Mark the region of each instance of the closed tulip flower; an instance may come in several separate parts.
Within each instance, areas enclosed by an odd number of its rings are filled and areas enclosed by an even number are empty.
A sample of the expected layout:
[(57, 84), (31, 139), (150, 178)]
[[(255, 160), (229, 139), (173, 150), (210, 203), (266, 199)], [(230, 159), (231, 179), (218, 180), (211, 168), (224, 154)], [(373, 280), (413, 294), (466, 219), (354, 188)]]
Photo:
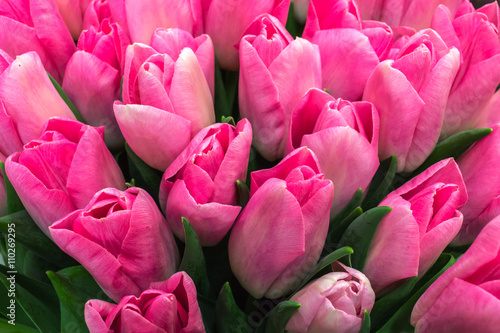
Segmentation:
[(313, 281), (290, 298), (300, 304), (300, 308), (291, 317), (286, 327), (287, 332), (294, 333), (322, 332), (339, 333), (359, 333), (363, 322), (365, 311), (371, 311), (375, 301), (375, 294), (366, 276), (357, 270), (337, 262), (331, 265), (333, 272), (324, 275), (318, 279)]
[(391, 27), (406, 26), (411, 27), (417, 30), (429, 28), (432, 20), (433, 14), (437, 7), (442, 4), (448, 7), (453, 16), (457, 13), (463, 1), (461, 0), (434, 0), (430, 1), (410, 0), (356, 0), (363, 18), (367, 20), (377, 20), (387, 22)]
[(125, 70), (123, 82), (123, 103), (115, 102), (114, 110), (117, 121), (125, 139), (135, 153), (149, 165), (163, 172), (184, 149), (199, 131), (215, 122), (215, 116), (210, 89), (199, 62), (191, 48), (184, 48), (175, 60), (169, 54), (156, 52), (152, 47), (142, 44), (133, 44), (128, 47), (125, 62)]
[(322, 76), (322, 87), (327, 89), (334, 97), (352, 100), (357, 100), (361, 99), (366, 83), (370, 75), (381, 60), (385, 60), (391, 47), (393, 36), (392, 30), (384, 23), (375, 21), (362, 21), (356, 3), (349, 0), (311, 0), (309, 8), (308, 17), (304, 31), (303, 37), (319, 47), (321, 56)]
[(500, 218), (496, 218), (485, 227), (465, 254), (460, 257), (456, 263), (442, 274), (426, 291), (415, 304), (411, 316), (411, 321), (415, 328), (415, 332), (420, 333), (474, 332), (491, 333), (497, 332), (500, 325), (500, 296), (499, 292), (500, 280)]
[(46, 121), (51, 117), (59, 116), (74, 119), (74, 115), (66, 104), (61, 98), (48, 77), (37, 53), (31, 52), (18, 56), (14, 60), (0, 49), (0, 122), (2, 126), (0, 133), (0, 156), (4, 155), (3, 159), (15, 152), (22, 151), (23, 145), (38, 137)]
[(477, 142), (458, 159), (458, 163), (467, 189), (471, 194), (467, 203), (461, 210), (464, 216), (464, 220), (462, 228), (453, 243), (456, 245), (463, 245), (472, 243), (484, 226), (492, 219), (500, 214), (500, 181), (498, 178), (498, 163), (500, 163), (500, 124), (493, 125), (493, 132), (485, 138)]
[(189, 145), (171, 165), (165, 172), (160, 188), (160, 199), (161, 207), (165, 211), (167, 220), (175, 235), (182, 241), (185, 237), (182, 222), (182, 217), (187, 218), (195, 230), (203, 246), (215, 246), (227, 233), (233, 224), (242, 207), (238, 206), (236, 180), (246, 180), (247, 168), (252, 137), (251, 124), (244, 118), (236, 127), (226, 124), (215, 124), (204, 129), (195, 136)]
[(196, 288), (191, 278), (184, 272), (178, 272), (165, 281), (151, 283), (150, 287), (138, 297), (131, 295), (123, 297), (118, 305), (99, 300), (89, 300), (85, 305), (85, 320), (90, 333), (111, 332), (115, 333), (136, 332), (179, 333), (204, 333), (205, 331), (200, 309), (198, 304)]
[(315, 152), (325, 177), (333, 182), (335, 189), (335, 194), (332, 209), (332, 216), (339, 212), (350, 200), (356, 191), (360, 188), (366, 190), (379, 165), (378, 154), (378, 137), (379, 121), (377, 112), (369, 102), (352, 102), (337, 99), (318, 89), (310, 89), (297, 105), (292, 114), (288, 139), (285, 152), (289, 152), (301, 146), (306, 146)]
[(10, 155), (5, 166), (8, 177), (27, 211), (42, 231), (48, 234), (48, 228), (52, 223), (77, 209), (85, 207), (96, 192), (107, 187), (125, 188), (125, 182), (120, 169), (115, 160), (105, 145), (103, 137), (104, 128), (94, 128), (83, 124), (75, 120), (60, 118), (51, 118), (46, 123), (39, 137), (25, 145), (23, 151)]
[(160, 281), (169, 277), (176, 271), (179, 260), (179, 256), (173, 236), (155, 202), (147, 192), (138, 188), (130, 188), (124, 191), (111, 188), (107, 188), (96, 193), (87, 205), (82, 209), (74, 211), (52, 225), (50, 231), (54, 241), (60, 248), (81, 263), (92, 275), (109, 297), (118, 302), (123, 297), (130, 295), (139, 296), (141, 292), (147, 289), (151, 282)]
[(290, 117), (294, 107), (309, 88), (321, 88), (321, 66), (318, 48), (306, 40), (299, 38), (293, 40), (291, 36), (277, 19), (269, 15), (263, 15), (257, 19), (249, 26), (239, 44), (240, 60), (239, 91), (239, 104), (241, 116), (249, 119), (253, 127), (254, 139), (254, 145), (261, 155), (268, 160), (272, 161), (283, 157)]
[(391, 211), (384, 216), (377, 229), (371, 243), (363, 272), (369, 279), (376, 293), (389, 291), (408, 278), (416, 276), (421, 277), (433, 264), (445, 248), (457, 234), (462, 224), (463, 217), (459, 210), (467, 200), (467, 193), (459, 168), (452, 158), (437, 163), (396, 190), (391, 193), (378, 205), (392, 207)]
[(35, 51), (39, 56), (46, 70), (60, 83), (64, 75), (66, 65), (70, 57), (76, 50), (72, 37), (58, 11), (54, 2), (45, 0), (6, 0), (0, 2), (0, 42), (0, 48), (13, 57), (31, 51)]
[(267, 13), (272, 15), (278, 19), (282, 25), (286, 24), (288, 12), (290, 4), (290, 0), (257, 0), (252, 2), (239, 0), (201, 0), (203, 10), (205, 31), (213, 40), (218, 61), (222, 68), (230, 70), (238, 70), (238, 53), (234, 46), (240, 40), (248, 26), (259, 16)]
[(92, 26), (97, 30), (101, 24), (104, 20), (108, 20), (112, 23), (116, 23), (129, 35), (128, 31), (128, 27), (125, 9), (125, 4), (123, 0), (91, 0), (84, 15), (83, 26), (83, 30), (88, 30)]
[(214, 96), (214, 50), (211, 38), (206, 33), (195, 38), (188, 32), (184, 30), (176, 28), (167, 29), (161, 28), (155, 31), (151, 38), (151, 45), (157, 52), (168, 54), (173, 60), (177, 60), (183, 49), (187, 47), (193, 50), (208, 83), (212, 96)]
[(58, 10), (62, 18), (73, 38), (73, 39), (77, 40), (79, 38), (80, 34), (83, 29), (83, 23), (84, 15), (91, 0), (54, 0)]
[[(441, 136), (447, 137), (458, 132), (478, 127), (480, 118), (486, 116), (481, 114), (492, 97), (500, 81), (500, 39), (498, 29), (494, 23), (489, 21), (487, 15), (478, 11), (473, 11), (452, 19), (448, 9), (441, 5), (435, 13), (432, 27), (440, 34), (449, 46), (455, 46), (461, 52), (462, 62), (456, 78), (451, 89), (447, 104)], [(496, 8), (498, 12), (498, 3), (493, 3)]]
[(104, 20), (99, 29), (92, 27), (82, 32), (78, 42), (78, 51), (74, 53), (68, 63), (62, 87), (79, 111), (87, 124), (94, 126), (105, 126), (105, 141), (111, 149), (119, 149), (123, 144), (123, 137), (114, 116), (113, 107), (114, 101), (120, 99), (120, 88), (126, 48), (130, 43), (126, 34), (120, 26), (114, 23), (110, 24), (108, 20)]
[(411, 37), (395, 56), (395, 60), (387, 60), (380, 63), (375, 69), (368, 80), (362, 100), (372, 102), (379, 113), (380, 119), (379, 158), (384, 159), (396, 154), (398, 161), (398, 171), (411, 172), (423, 163), (433, 150), (439, 138), (444, 117), (445, 109), (451, 87), (460, 65), (460, 54), (456, 48), (450, 49), (434, 30), (428, 29), (419, 32)]
[(229, 260), (233, 272), (242, 286), (255, 298), (267, 297), (272, 299), (281, 297), (292, 291), (306, 274), (313, 268), (319, 258), (324, 245), (329, 225), (330, 209), (333, 197), (333, 183), (326, 179), (322, 173), (318, 162), (313, 152), (304, 146), (286, 156), (278, 165), (271, 169), (256, 171), (251, 174), (251, 187), (250, 200), (241, 213), (232, 229), (229, 241)]

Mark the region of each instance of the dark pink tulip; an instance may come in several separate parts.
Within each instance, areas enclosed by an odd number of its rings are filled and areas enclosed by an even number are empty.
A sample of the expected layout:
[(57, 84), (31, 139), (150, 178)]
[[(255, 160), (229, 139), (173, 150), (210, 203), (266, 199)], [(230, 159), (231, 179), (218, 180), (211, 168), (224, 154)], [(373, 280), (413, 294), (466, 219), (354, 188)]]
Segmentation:
[(60, 15), (54, 2), (45, 0), (2, 0), (0, 6), (0, 47), (12, 57), (31, 51), (36, 51), (40, 57), (44, 67), (58, 82), (62, 82), (67, 62), (76, 49), (72, 38)]
[(456, 235), (461, 228), (463, 216), (458, 210), (467, 202), (467, 192), (458, 166), (452, 158), (437, 163), (396, 190), (390, 193), (379, 205), (393, 208), (382, 220), (375, 234), (371, 244), (363, 271), (369, 279), (376, 293), (389, 291), (406, 279), (415, 276), (421, 277), (432, 265), (446, 247)]
[(195, 230), (203, 246), (212, 246), (217, 244), (227, 233), (233, 224), (242, 208), (238, 206), (236, 180), (246, 180), (247, 168), (252, 137), (251, 124), (244, 118), (236, 127), (226, 124), (215, 124), (200, 131), (193, 139), (189, 145), (169, 167), (165, 172), (160, 188), (160, 205), (165, 212), (167, 220), (174, 233), (179, 239), (184, 240), (184, 231), (182, 223), (182, 217), (187, 218)]
[(333, 271), (313, 281), (291, 297), (291, 300), (299, 303), (300, 307), (292, 316), (286, 327), (287, 332), (294, 333), (324, 332), (337, 333), (358, 333), (361, 328), (365, 311), (371, 311), (375, 301), (375, 294), (366, 276), (357, 270), (337, 262), (332, 265)]
[(345, 0), (311, 0), (306, 25), (303, 36), (319, 47), (321, 56), (322, 76), (322, 84), (333, 96), (351, 100), (360, 100), (368, 78), (380, 61), (385, 59), (390, 49), (393, 37), (391, 29), (382, 22), (370, 21), (362, 22), (355, 1)]
[(437, 7), (441, 4), (447, 6), (454, 16), (457, 13), (461, 5), (464, 0), (428, 0), (424, 1), (418, 0), (356, 0), (362, 16), (366, 20), (375, 20), (387, 22), (391, 27), (404, 26), (412, 27), (417, 30), (428, 28), (430, 27), (433, 14)]
[(45, 123), (50, 117), (57, 116), (75, 119), (74, 115), (66, 104), (61, 98), (48, 77), (37, 53), (29, 52), (19, 56), (14, 60), (0, 49), (0, 121), (1, 125), (0, 138), (0, 154), (5, 158), (11, 154), (22, 150), (24, 144), (38, 137)]
[(104, 126), (106, 143), (112, 149), (119, 149), (123, 144), (124, 140), (114, 116), (113, 105), (114, 101), (120, 99), (120, 88), (126, 48), (130, 43), (126, 34), (120, 26), (114, 23), (110, 24), (108, 20), (104, 20), (98, 30), (91, 26), (88, 30), (83, 31), (78, 42), (78, 51), (74, 53), (68, 63), (62, 87), (79, 111), (87, 124), (94, 126)]
[(77, 209), (85, 207), (96, 192), (107, 187), (125, 188), (125, 182), (120, 169), (115, 160), (105, 145), (103, 137), (103, 128), (96, 128), (85, 125), (75, 120), (63, 118), (50, 118), (46, 123), (39, 137), (25, 145), (22, 152), (10, 155), (6, 162), (6, 172), (25, 208), (41, 230), (48, 234), (48, 228), (51, 224)]
[(317, 47), (304, 39), (298, 38), (294, 40), (279, 21), (270, 15), (263, 15), (256, 19), (248, 28), (239, 44), (240, 60), (239, 89), (239, 104), (241, 116), (249, 119), (253, 127), (254, 139), (254, 145), (261, 155), (268, 160), (272, 161), (283, 157), (289, 122), (293, 109), (300, 99), (309, 88), (321, 87), (321, 67), (319, 51)]
[(500, 214), (500, 180), (498, 176), (498, 165), (500, 162), (500, 124), (493, 125), (493, 132), (485, 138), (477, 142), (458, 159), (458, 164), (462, 173), (465, 184), (470, 195), (468, 202), (461, 210), (464, 216), (464, 220), (462, 228), (453, 243), (457, 245), (471, 244), (485, 225), (492, 219)]
[(214, 95), (214, 50), (211, 38), (206, 33), (195, 38), (188, 32), (184, 30), (176, 28), (167, 29), (161, 28), (155, 31), (151, 38), (151, 46), (158, 52), (168, 54), (173, 60), (177, 60), (182, 51), (186, 47), (192, 49), (195, 54), (202, 69), (213, 97)]
[(85, 320), (90, 333), (121, 333), (144, 332), (167, 333), (204, 333), (205, 329), (197, 299), (197, 292), (193, 280), (184, 272), (178, 272), (165, 281), (151, 283), (148, 289), (141, 293), (139, 297), (135, 295), (124, 296), (118, 305), (95, 299), (88, 301), (85, 306)]
[(426, 291), (420, 298), (413, 309), (411, 317), (411, 322), (416, 328), (415, 332), (441, 333), (446, 332), (479, 332), (490, 333), (497, 332), (500, 324), (500, 276), (500, 218), (496, 218), (487, 225), (464, 255), (459, 258), (457, 262), (439, 277)]
[(86, 206), (69, 214), (56, 222), (50, 228), (50, 233), (55, 243), (64, 251), (81, 263), (92, 275), (108, 296), (117, 302), (128, 294), (138, 296), (141, 292), (147, 289), (151, 282), (159, 281), (167, 278), (175, 272), (179, 261), (179, 255), (173, 236), (155, 202), (147, 192), (138, 188), (130, 188), (125, 191), (121, 191), (113, 188), (107, 188), (96, 193)]
[(163, 172), (183, 150), (200, 130), (214, 123), (215, 119), (212, 96), (206, 79), (199, 62), (191, 48), (185, 48), (173, 59), (169, 54), (156, 52), (152, 47), (139, 43), (128, 46), (125, 62), (125, 70), (123, 84), (123, 103), (116, 102), (114, 106), (115, 115), (120, 128), (127, 142), (135, 153), (149, 165)]
[(260, 15), (268, 13), (275, 17), (285, 26), (290, 3), (290, 0), (257, 0), (253, 1), (231, 0), (201, 0), (203, 10), (205, 31), (212, 39), (214, 44), (218, 62), (222, 68), (230, 70), (238, 70), (238, 52), (234, 47), (246, 33), (244, 33), (248, 26)]
[(289, 154), (274, 168), (256, 171), (251, 174), (251, 187), (250, 200), (234, 224), (229, 241), (229, 257), (232, 270), (242, 286), (255, 298), (267, 297), (272, 299), (281, 297), (292, 291), (315, 265), (324, 246), (329, 224), (330, 210), (334, 192), (332, 182), (324, 177), (314, 153), (306, 147), (302, 147)]
[[(444, 121), (441, 136), (446, 137), (461, 131), (477, 127), (479, 119), (483, 117), (482, 112), (492, 97), (500, 81), (500, 39), (497, 26), (488, 20), (488, 16), (478, 11), (473, 11), (452, 19), (449, 11), (445, 6), (440, 6), (435, 13), (432, 26), (443, 38), (447, 45), (456, 47), (461, 52), (461, 65), (456, 78), (452, 86), (446, 108)], [(494, 3), (496, 9), (498, 12), (498, 4)]]
[(368, 80), (362, 100), (372, 102), (379, 113), (380, 121), (379, 158), (384, 159), (396, 154), (398, 161), (398, 172), (404, 171), (409, 172), (415, 170), (430, 154), (438, 141), (443, 121), (446, 104), (452, 84), (460, 65), (460, 54), (456, 48), (450, 49), (435, 31), (427, 28), (410, 37), (395, 56), (395, 60), (387, 60), (380, 63), (375, 69)]
[(77, 40), (79, 38), (80, 34), (83, 29), (83, 21), (84, 15), (91, 0), (54, 0), (57, 8), (62, 18), (73, 38), (73, 39)]
[(369, 102), (350, 102), (334, 98), (328, 94), (318, 89), (311, 89), (304, 96), (294, 109), (290, 122), (290, 128), (285, 151), (287, 153), (301, 146), (306, 146), (315, 152), (325, 177), (333, 182), (335, 189), (335, 194), (332, 207), (332, 215), (338, 213), (350, 200), (356, 191), (360, 188), (366, 190), (379, 165), (378, 152), (378, 139), (379, 121), (377, 112)]
[(133, 0), (123, 0), (125, 4), (126, 19), (128, 24), (128, 29), (132, 42), (149, 44), (154, 31), (158, 28), (181, 28), (196, 36), (200, 35), (203, 30), (203, 21), (201, 0), (143, 0), (139, 1)]

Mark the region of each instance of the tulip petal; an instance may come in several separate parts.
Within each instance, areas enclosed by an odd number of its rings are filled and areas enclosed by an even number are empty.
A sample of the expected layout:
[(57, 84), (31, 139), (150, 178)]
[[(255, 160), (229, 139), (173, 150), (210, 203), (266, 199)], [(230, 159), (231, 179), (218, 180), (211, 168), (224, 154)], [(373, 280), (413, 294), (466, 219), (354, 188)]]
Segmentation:
[(131, 104), (140, 102), (136, 100), (135, 91), (135, 81), (140, 70), (142, 66), (147, 59), (153, 55), (158, 54), (153, 48), (149, 46), (144, 44), (137, 43), (128, 46), (126, 50), (124, 70), (123, 83), (123, 102), (126, 104)]
[[(16, 130), (15, 125), (12, 119), (6, 112), (4, 104), (0, 99), (0, 128), (2, 129), (0, 132), (0, 151), (5, 157), (15, 152), (22, 151), (23, 145)], [(3, 158), (2, 161), (6, 161)]]
[[(244, 288), (255, 298), (260, 298), (265, 295), (269, 287), (279, 279), (283, 270), (294, 260), (305, 252), (305, 228), (302, 213), (296, 199), (287, 189), (285, 181), (272, 178), (265, 182), (252, 197), (233, 227), (229, 241), (229, 257), (232, 270)], [(286, 206), (286, 213), (282, 212)], [(271, 257), (269, 253), (275, 253)], [(275, 258), (279, 258), (278, 262)]]
[(111, 312), (116, 305), (101, 300), (95, 299), (91, 299), (85, 303), (85, 308), (84, 312), (85, 318), (85, 322), (90, 332), (107, 332), (108, 328), (105, 323), (104, 320)]
[(149, 165), (159, 170), (165, 170), (189, 143), (191, 136), (191, 126), (190, 121), (176, 115), (153, 107), (141, 105), (125, 105), (115, 102), (114, 106), (115, 116), (126, 141), (137, 155)]

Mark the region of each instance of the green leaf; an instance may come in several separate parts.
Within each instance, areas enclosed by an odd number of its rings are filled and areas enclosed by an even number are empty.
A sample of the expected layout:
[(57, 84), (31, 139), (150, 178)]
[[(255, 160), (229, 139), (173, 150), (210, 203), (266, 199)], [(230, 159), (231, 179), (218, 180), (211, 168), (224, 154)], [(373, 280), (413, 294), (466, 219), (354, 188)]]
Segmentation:
[(238, 72), (228, 71), (223, 71), (220, 67), (218, 62), (216, 59), (215, 64), (215, 87), (214, 106), (216, 119), (222, 119), (222, 117), (228, 117), (232, 116), (233, 106), (235, 102), (236, 92), (238, 84)]
[(75, 265), (77, 262), (65, 253), (43, 233), (31, 218), (27, 212), (24, 210), (0, 218), (0, 232), (7, 234), (9, 233), (9, 228), (14, 230), (16, 242), (23, 245), (28, 249), (34, 252), (39, 256), (47, 261), (57, 265)]
[(237, 191), (238, 205), (240, 205), (243, 209), (249, 201), (250, 193), (249, 189), (245, 182), (241, 181), (242, 180), (238, 180), (236, 181), (237, 185)]
[(146, 190), (156, 201), (158, 200), (160, 184), (162, 180), (163, 173), (149, 166), (136, 155), (127, 143), (125, 143), (125, 148), (129, 161), (129, 168), (131, 177), (134, 179), (136, 184), (140, 187)]
[(362, 189), (358, 189), (348, 204), (330, 221), (328, 234), (327, 239), (327, 244), (332, 243), (338, 243), (341, 236), (350, 224), (357, 216), (361, 215), (362, 211), (360, 207), (362, 202), (363, 194)]
[(365, 309), (362, 326), (359, 333), (369, 333), (371, 328), (371, 322), (370, 313), (366, 310)]
[(228, 117), (222, 116), (221, 121), (221, 123), (225, 123), (229, 124), (233, 126), (237, 126), (236, 125), (234, 118), (231, 116)]
[(15, 213), (19, 211), (24, 210), (24, 207), (21, 201), (11, 183), (7, 176), (5, 171), (5, 167), (4, 163), (0, 161), (0, 166), (3, 177), (5, 183), (7, 207), (7, 214), (10, 214)]
[(18, 273), (16, 274), (10, 273), (5, 266), (0, 266), (0, 281), (9, 291), (11, 286), (12, 276), (15, 281), (15, 286), (14, 297), (16, 301), (16, 306), (20, 306), (39, 330), (40, 332), (45, 333), (60, 332), (59, 319), (60, 314), (57, 296), (51, 286), (41, 282), (33, 280)]
[(487, 136), (492, 132), (492, 128), (486, 128), (482, 129), (474, 129), (461, 132), (454, 135), (438, 143), (431, 154), (417, 170), (413, 174), (413, 176), (419, 174), (425, 170), (430, 166), (441, 160), (451, 157), (457, 158), (461, 154), (475, 142)]
[(404, 304), (404, 305), (398, 308), (396, 312), (388, 321), (384, 320), (380, 322), (383, 326), (378, 332), (382, 333), (410, 331), (414, 330), (410, 323), (410, 319), (413, 308), (417, 301), (436, 279), (440, 276), (450, 267), (456, 262), (455, 258), (448, 254), (442, 254), (431, 268), (418, 282), (413, 289), (417, 290)]
[(418, 279), (416, 276), (409, 279), (402, 285), (398, 288), (375, 302), (374, 306), (371, 312), (372, 329), (376, 329), (384, 324), (386, 320), (392, 316), (397, 310), (406, 300), (414, 288)]
[(287, 324), (291, 317), (299, 308), (300, 304), (296, 302), (287, 300), (281, 302), (275, 307), (271, 311), (268, 315), (268, 321), (267, 321), (265, 333), (280, 333), (284, 332)]
[(374, 235), (379, 224), (382, 219), (391, 209), (390, 207), (376, 207), (367, 211), (354, 220), (344, 233), (340, 241), (340, 246), (351, 246), (355, 252), (351, 257), (352, 267), (361, 271), (364, 267), (369, 248)]
[(372, 180), (368, 191), (364, 201), (362, 207), (364, 211), (377, 206), (387, 195), (391, 191), (393, 182), (397, 169), (397, 159), (395, 155), (392, 156), (381, 162), (379, 167)]
[(331, 253), (319, 261), (312, 270), (302, 281), (296, 289), (292, 294), (293, 295), (305, 286), (314, 276), (334, 262), (344, 257), (353, 253), (353, 249), (347, 246), (339, 249)]
[(214, 300), (207, 298), (202, 295), (198, 294), (197, 296), (198, 302), (202, 316), (203, 322), (205, 327), (206, 333), (213, 333), (217, 332), (215, 327), (216, 323), (216, 303)]
[(245, 333), (249, 331), (246, 314), (238, 307), (235, 301), (230, 287), (227, 281), (220, 290), (216, 303), (216, 324), (217, 332), (224, 333)]
[(207, 273), (205, 260), (199, 239), (195, 231), (186, 218), (182, 218), (185, 234), (185, 248), (183, 257), (178, 271), (185, 271), (193, 280), (196, 286), (198, 293), (204, 296), (210, 296), (210, 286)]
[(85, 122), (83, 118), (75, 106), (64, 91), (57, 81), (47, 72), (47, 76), (48, 75), (50, 80), (61, 97), (68, 106), (73, 113), (76, 119), (84, 124)]
[(39, 331), (35, 329), (18, 323), (17, 319), (16, 318), (15, 325), (9, 323), (7, 319), (0, 318), (0, 332), (5, 333), (38, 333)]
[(84, 307), (86, 302), (90, 299), (101, 299), (112, 302), (101, 289), (90, 274), (82, 266), (68, 267), (58, 272), (47, 271), (47, 275), (55, 289), (60, 302), (61, 316), (61, 327), (63, 332), (88, 332), (84, 316)]

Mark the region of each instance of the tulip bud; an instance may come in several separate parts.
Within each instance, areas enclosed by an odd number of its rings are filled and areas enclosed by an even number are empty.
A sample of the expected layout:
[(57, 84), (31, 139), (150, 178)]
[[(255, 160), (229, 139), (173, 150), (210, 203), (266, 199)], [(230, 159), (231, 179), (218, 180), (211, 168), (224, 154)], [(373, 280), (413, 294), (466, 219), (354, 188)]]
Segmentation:
[(53, 224), (49, 229), (55, 243), (64, 251), (81, 263), (92, 275), (109, 297), (118, 302), (121, 298), (127, 295), (133, 295), (137, 296), (153, 282), (165, 279), (172, 275), (176, 270), (179, 260), (179, 256), (173, 236), (154, 201), (146, 191), (138, 188), (130, 188), (125, 191), (120, 191), (112, 188), (108, 188), (96, 193), (86, 207), (75, 211)]
[(375, 294), (366, 276), (357, 270), (336, 262), (332, 266), (333, 271), (311, 282), (290, 299), (300, 304), (300, 308), (291, 317), (286, 327), (287, 331), (291, 333), (326, 332), (334, 333), (345, 332), (358, 333), (361, 328), (365, 311), (371, 311), (375, 300)]
[(178, 272), (165, 281), (152, 283), (149, 289), (144, 291), (138, 298), (132, 295), (123, 297), (118, 305), (99, 300), (89, 300), (85, 306), (85, 320), (90, 333), (111, 332), (117, 333), (134, 332), (171, 332), (194, 333), (204, 333), (205, 331), (200, 309), (198, 304), (196, 288), (191, 278), (184, 272)]
[(363, 271), (369, 279), (375, 292), (382, 294), (393, 289), (406, 279), (415, 276), (421, 277), (434, 263), (445, 248), (457, 234), (462, 224), (463, 216), (458, 210), (467, 202), (467, 192), (457, 164), (451, 159), (439, 161), (425, 171), (388, 195), (379, 205), (391, 207), (391, 211), (383, 217), (376, 231), (370, 246)]
[(212, 246), (217, 244), (227, 233), (233, 224), (241, 209), (237, 204), (236, 180), (246, 180), (246, 174), (252, 137), (251, 124), (244, 118), (234, 127), (228, 124), (215, 124), (204, 129), (195, 136), (189, 145), (171, 165), (165, 172), (160, 188), (160, 204), (166, 215), (167, 220), (175, 235), (181, 240), (185, 240), (182, 217), (187, 218), (195, 230), (202, 246)]
[(256, 19), (247, 29), (239, 44), (240, 60), (239, 93), (239, 103), (241, 116), (249, 119), (253, 127), (254, 139), (254, 145), (261, 155), (268, 160), (273, 161), (283, 156), (290, 118), (293, 109), (303, 95), (310, 88), (321, 86), (321, 77), (320, 60), (318, 48), (306, 40), (298, 38), (294, 40), (277, 19), (269, 15), (263, 15)]
[(103, 134), (104, 129), (91, 127), (74, 120), (62, 118), (51, 118), (46, 123), (38, 139), (33, 140), (26, 144), (22, 152), (10, 155), (5, 166), (8, 177), (27, 211), (42, 231), (48, 234), (48, 228), (52, 223), (77, 209), (85, 207), (94, 194), (101, 189), (108, 187), (125, 188), (125, 181), (118, 165), (104, 143)]
[(285, 295), (297, 287), (301, 280), (314, 266), (319, 258), (325, 242), (329, 224), (330, 209), (333, 197), (333, 185), (321, 172), (318, 161), (312, 151), (304, 147), (292, 152), (272, 169), (260, 170), (252, 173), (250, 200), (234, 224), (229, 241), (229, 256), (231, 268), (241, 285), (255, 298), (278, 298)]
[(411, 314), (411, 323), (415, 326), (415, 332), (496, 332), (500, 326), (500, 296), (499, 292), (500, 280), (500, 232), (500, 217), (497, 217), (486, 225), (469, 249), (429, 287), (416, 303)]
[(184, 48), (175, 60), (165, 53), (159, 53), (149, 46), (142, 44), (134, 44), (129, 46), (126, 53), (124, 78), (123, 83), (123, 103), (115, 102), (114, 111), (119, 126), (127, 142), (135, 153), (149, 165), (163, 172), (183, 150), (200, 130), (214, 123), (215, 117), (212, 98), (208, 84), (194, 52), (189, 48)]
[(335, 98), (318, 89), (310, 89), (296, 106), (292, 114), (288, 139), (285, 152), (289, 152), (298, 147), (305, 146), (315, 152), (326, 178), (331, 180), (335, 187), (335, 194), (332, 207), (332, 215), (336, 214), (348, 203), (359, 188), (366, 190), (379, 165), (378, 152), (378, 137), (379, 121), (377, 112), (369, 102), (357, 102), (353, 103)]

